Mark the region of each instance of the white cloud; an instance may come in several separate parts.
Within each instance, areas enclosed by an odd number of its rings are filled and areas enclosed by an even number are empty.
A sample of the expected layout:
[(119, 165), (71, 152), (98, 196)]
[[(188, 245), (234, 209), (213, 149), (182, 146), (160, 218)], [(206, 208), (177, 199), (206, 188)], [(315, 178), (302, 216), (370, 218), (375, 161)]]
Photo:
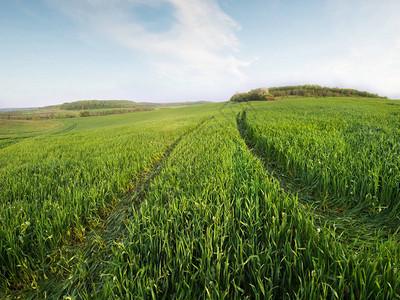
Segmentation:
[[(46, 0), (50, 5), (60, 10), (87, 28), (95, 30), (114, 42), (144, 54), (151, 62), (158, 72), (168, 77), (201, 81), (205, 80), (212, 81), (226, 78), (226, 74), (242, 77), (241, 67), (249, 66), (248, 62), (237, 59), (234, 54), (238, 52), (239, 43), (235, 35), (235, 30), (240, 30), (240, 26), (235, 21), (222, 11), (216, 0), (91, 0), (73, 0), (69, 1), (57, 0)], [(163, 4), (169, 4), (173, 9), (172, 13), (175, 21), (168, 30), (159, 32), (150, 31), (130, 12), (139, 6), (158, 7)]]

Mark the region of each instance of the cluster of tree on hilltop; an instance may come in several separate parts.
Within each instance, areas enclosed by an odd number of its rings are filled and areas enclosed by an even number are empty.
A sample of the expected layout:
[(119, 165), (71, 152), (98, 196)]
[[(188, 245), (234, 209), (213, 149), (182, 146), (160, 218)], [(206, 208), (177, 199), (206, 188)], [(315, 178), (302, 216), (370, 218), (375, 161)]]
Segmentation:
[(132, 101), (124, 100), (80, 100), (82, 101), (77, 101), (73, 102), (65, 103), (58, 106), (60, 109), (69, 110), (83, 110), (94, 109), (115, 108), (134, 108), (138, 106), (140, 106), (141, 105)]
[(268, 88), (257, 88), (259, 89), (254, 89), (248, 92), (244, 93), (237, 93), (231, 97), (230, 101), (242, 102), (249, 101), (266, 101), (275, 100), (271, 94), (270, 93)]
[(270, 93), (275, 97), (287, 97), (291, 96), (308, 97), (357, 97), (380, 98), (388, 98), (386, 97), (380, 97), (379, 95), (366, 92), (367, 91), (360, 91), (353, 89), (334, 88), (324, 87), (317, 85), (301, 85), (297, 86), (291, 86), (275, 87), (269, 88)]
[(324, 87), (317, 85), (300, 85), (298, 86), (287, 86), (267, 88), (261, 88), (252, 90), (246, 93), (237, 93), (231, 97), (231, 101), (241, 102), (246, 101), (262, 101), (275, 100), (276, 98), (291, 97), (357, 97), (380, 98), (387, 99), (387, 97), (380, 97), (379, 95), (353, 89), (334, 88)]

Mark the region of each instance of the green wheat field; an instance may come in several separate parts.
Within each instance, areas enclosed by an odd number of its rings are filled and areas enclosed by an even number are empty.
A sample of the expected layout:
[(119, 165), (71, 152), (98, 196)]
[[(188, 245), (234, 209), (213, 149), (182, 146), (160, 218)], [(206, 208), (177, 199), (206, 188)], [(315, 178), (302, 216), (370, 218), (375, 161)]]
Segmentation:
[(227, 102), (158, 109), (113, 115), (37, 120), (0, 120), (0, 299), (400, 299), (400, 102), (395, 100), (347, 97), (309, 98), (281, 99), (277, 101)]

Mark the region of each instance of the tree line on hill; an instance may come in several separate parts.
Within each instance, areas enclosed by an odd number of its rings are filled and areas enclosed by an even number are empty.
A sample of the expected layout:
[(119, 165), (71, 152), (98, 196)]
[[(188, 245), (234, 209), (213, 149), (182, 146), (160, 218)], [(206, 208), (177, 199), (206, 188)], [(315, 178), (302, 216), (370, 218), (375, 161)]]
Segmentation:
[(126, 100), (82, 100), (80, 101), (70, 102), (59, 105), (57, 107), (64, 110), (85, 110), (93, 109), (116, 108), (134, 108), (142, 105), (132, 101)]
[(79, 116), (81, 117), (96, 116), (101, 116), (115, 114), (120, 114), (136, 112), (145, 111), (150, 111), (155, 109), (151, 107), (136, 107), (132, 109), (116, 109), (100, 111), (92, 111), (84, 110), (79, 112)]
[(300, 85), (298, 86), (292, 86), (274, 87), (269, 89), (270, 93), (272, 93), (274, 97), (297, 96), (306, 97), (356, 97), (379, 98), (383, 98), (387, 99), (387, 97), (380, 97), (379, 95), (370, 93), (365, 91), (361, 91), (353, 89), (347, 89), (335, 87), (336, 88), (324, 87), (317, 85)]
[(287, 86), (267, 88), (263, 88), (252, 90), (246, 93), (238, 93), (232, 96), (230, 100), (239, 102), (246, 101), (259, 101), (276, 100), (276, 98), (295, 97), (359, 97), (376, 98), (387, 99), (387, 97), (380, 97), (379, 95), (353, 89), (334, 88), (324, 87), (317, 85), (300, 85), (298, 86)]

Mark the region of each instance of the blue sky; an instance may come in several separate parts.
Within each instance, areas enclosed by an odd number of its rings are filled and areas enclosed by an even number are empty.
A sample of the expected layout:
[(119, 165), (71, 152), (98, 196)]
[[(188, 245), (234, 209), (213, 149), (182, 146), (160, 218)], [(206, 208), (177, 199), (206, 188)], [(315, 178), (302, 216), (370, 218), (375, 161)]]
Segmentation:
[(15, 107), (43, 106), (84, 99), (123, 99), (158, 102), (203, 100), (216, 101), (227, 101), (232, 94), (260, 87), (302, 84), (309, 84), (365, 90), (400, 100), (400, 1), (395, 0), (155, 0), (8, 0), (1, 3), (0, 16), (0, 108)]

